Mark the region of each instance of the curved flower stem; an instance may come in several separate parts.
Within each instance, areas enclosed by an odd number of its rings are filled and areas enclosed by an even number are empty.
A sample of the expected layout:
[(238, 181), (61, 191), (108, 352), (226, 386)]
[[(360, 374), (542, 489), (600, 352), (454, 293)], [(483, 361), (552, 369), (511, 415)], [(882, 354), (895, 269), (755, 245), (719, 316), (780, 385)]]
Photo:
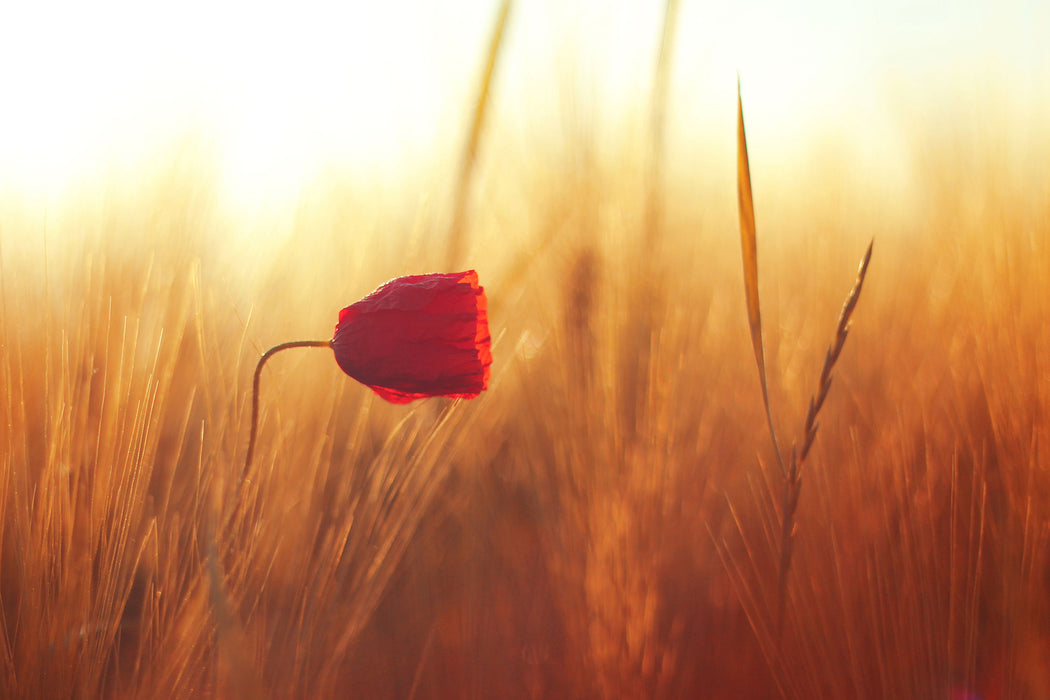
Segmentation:
[(244, 655), (244, 631), (236, 615), (225, 580), (226, 575), (219, 555), (218, 540), (224, 536), (239, 502), (244, 482), (252, 462), (257, 434), (259, 406), (259, 389), (262, 369), (269, 358), (280, 351), (300, 347), (331, 347), (332, 341), (305, 340), (282, 343), (267, 350), (259, 359), (253, 377), (252, 407), (249, 442), (244, 465), (239, 475), (233, 497), (226, 508), (219, 507), (225, 513), (216, 524), (211, 517), (205, 525), (205, 570), (209, 585), (209, 594), (216, 625), (216, 641), (219, 655), (227, 655), (233, 670), (233, 682), (246, 696), (259, 697), (262, 693), (262, 685)]
[(243, 485), (249, 471), (253, 459), (257, 433), (259, 406), (259, 393), (261, 373), (266, 362), (276, 353), (288, 349), (303, 347), (331, 347), (332, 340), (303, 340), (283, 343), (275, 346), (266, 351), (259, 359), (253, 376), (252, 407), (249, 442), (244, 465), (238, 477), (233, 498), (230, 504), (230, 510), (227, 517), (232, 517), (232, 511), (239, 501)]

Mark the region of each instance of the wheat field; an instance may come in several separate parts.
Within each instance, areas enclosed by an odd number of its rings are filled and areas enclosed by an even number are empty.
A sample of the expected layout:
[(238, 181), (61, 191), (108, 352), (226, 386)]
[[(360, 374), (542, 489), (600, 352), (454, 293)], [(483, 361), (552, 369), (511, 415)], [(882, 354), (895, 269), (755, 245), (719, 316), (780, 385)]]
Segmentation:
[[(584, 109), (535, 142), (486, 110), (487, 79), (465, 127), (467, 160), (437, 159), (394, 188), (339, 169), (305, 185), (292, 213), (273, 219), (238, 220), (223, 208), (209, 152), (190, 138), (162, 151), (153, 168), (67, 195), (46, 207), (0, 192), (0, 696), (14, 698), (296, 697), (423, 698), (1050, 698), (1050, 130), (1048, 121), (1003, 101), (946, 125), (934, 118), (912, 121), (904, 193), (889, 198), (832, 138), (787, 175), (751, 147), (768, 398), (782, 449), (800, 446), (838, 314), (870, 239), (875, 251), (801, 476), (786, 583), (781, 583), (783, 488), (753, 356), (742, 270), (732, 132), (717, 147), (667, 148), (658, 104), (640, 103), (635, 122), (598, 131)], [(252, 367), (264, 349), (288, 340), (330, 337), (338, 310), (395, 275), (475, 266), (488, 293), (494, 360), (491, 387), (477, 400), (388, 405), (341, 374), (327, 349), (308, 349), (274, 359), (263, 375), (259, 443), (230, 527), (215, 540), (214, 523), (229, 503), (246, 450)], [(209, 547), (215, 547), (228, 597), (226, 609), (210, 585)], [(501, 28), (497, 28), (483, 76), (492, 77)]]

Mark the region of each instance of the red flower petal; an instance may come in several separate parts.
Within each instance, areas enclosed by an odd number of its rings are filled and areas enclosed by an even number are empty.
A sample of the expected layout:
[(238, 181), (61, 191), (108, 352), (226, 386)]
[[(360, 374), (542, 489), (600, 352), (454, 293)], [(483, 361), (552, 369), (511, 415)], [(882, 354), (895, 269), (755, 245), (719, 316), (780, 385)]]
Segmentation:
[(344, 372), (372, 389), (383, 398), (394, 403), (403, 403), (430, 396), (474, 398), (487, 387), (492, 359), (487, 314), (487, 300), (474, 270), (457, 273), (416, 275), (392, 279), (360, 301), (341, 310), (332, 343), (337, 362)]

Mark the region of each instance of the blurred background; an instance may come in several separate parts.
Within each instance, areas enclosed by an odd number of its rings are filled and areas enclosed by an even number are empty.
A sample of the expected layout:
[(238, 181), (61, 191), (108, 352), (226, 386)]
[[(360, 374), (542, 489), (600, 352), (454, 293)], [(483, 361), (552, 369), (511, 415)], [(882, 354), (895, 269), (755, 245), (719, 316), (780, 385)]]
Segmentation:
[[(0, 6), (0, 513), (0, 692), (5, 697), (258, 697), (259, 684), (284, 697), (463, 697), (945, 698), (1050, 698), (1050, 641), (1050, 324), (1050, 6), (1044, 2), (741, 2), (514, 2), (504, 30), (482, 125), (472, 128), (500, 2), (188, 3), (5, 3)], [(328, 338), (339, 310), (394, 275), (474, 266), (488, 293), (494, 359), (491, 388), (475, 401), (387, 405), (341, 374), (324, 351), (281, 354), (265, 371), (256, 466), (229, 534), (220, 544), (234, 621), (218, 616), (202, 551), (208, 520), (237, 475), (246, 447), (251, 369), (263, 349), (297, 338)], [(841, 305), (870, 239), (875, 255), (805, 468), (782, 635), (775, 631), (784, 489), (765, 425), (741, 282), (735, 139), (740, 78), (758, 227), (759, 275), (772, 412), (786, 449), (799, 435)]]

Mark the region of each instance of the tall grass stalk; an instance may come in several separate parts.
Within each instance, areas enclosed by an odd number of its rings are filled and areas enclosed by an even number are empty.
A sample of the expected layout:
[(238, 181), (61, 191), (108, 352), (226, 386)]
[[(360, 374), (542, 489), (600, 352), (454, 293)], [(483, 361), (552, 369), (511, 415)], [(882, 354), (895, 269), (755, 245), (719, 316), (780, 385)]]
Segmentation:
[(856, 281), (841, 311), (834, 340), (825, 357), (816, 394), (810, 401), (806, 416), (801, 449), (794, 448), (786, 467), (777, 436), (771, 411), (766, 370), (758, 286), (757, 248), (755, 217), (740, 86), (738, 78), (737, 163), (737, 184), (746, 302), (754, 355), (759, 374), (763, 403), (769, 431), (783, 482), (780, 509), (779, 561), (777, 570), (776, 605), (776, 637), (782, 638), (789, 575), (793, 556), (796, 512), (801, 494), (801, 469), (816, 436), (818, 415), (830, 389), (832, 372), (845, 343), (851, 317), (858, 301), (872, 253), (873, 241), (869, 245), (861, 261)]
[(471, 184), (491, 102), (491, 89), (512, 4), (511, 0), (503, 0), (495, 20), (479, 83), (467, 134), (461, 155), (453, 198), (453, 211), (448, 231), (445, 269), (452, 271), (462, 266), (468, 239), (469, 226), (468, 213), (470, 205)]
[(666, 119), (670, 80), (680, 4), (679, 0), (666, 0), (658, 53), (653, 72), (652, 95), (650, 99), (648, 160), (649, 168), (647, 182), (644, 244), (647, 250), (654, 250), (659, 243), (661, 230), (663, 226), (661, 200), (664, 195), (664, 178), (666, 138)]

